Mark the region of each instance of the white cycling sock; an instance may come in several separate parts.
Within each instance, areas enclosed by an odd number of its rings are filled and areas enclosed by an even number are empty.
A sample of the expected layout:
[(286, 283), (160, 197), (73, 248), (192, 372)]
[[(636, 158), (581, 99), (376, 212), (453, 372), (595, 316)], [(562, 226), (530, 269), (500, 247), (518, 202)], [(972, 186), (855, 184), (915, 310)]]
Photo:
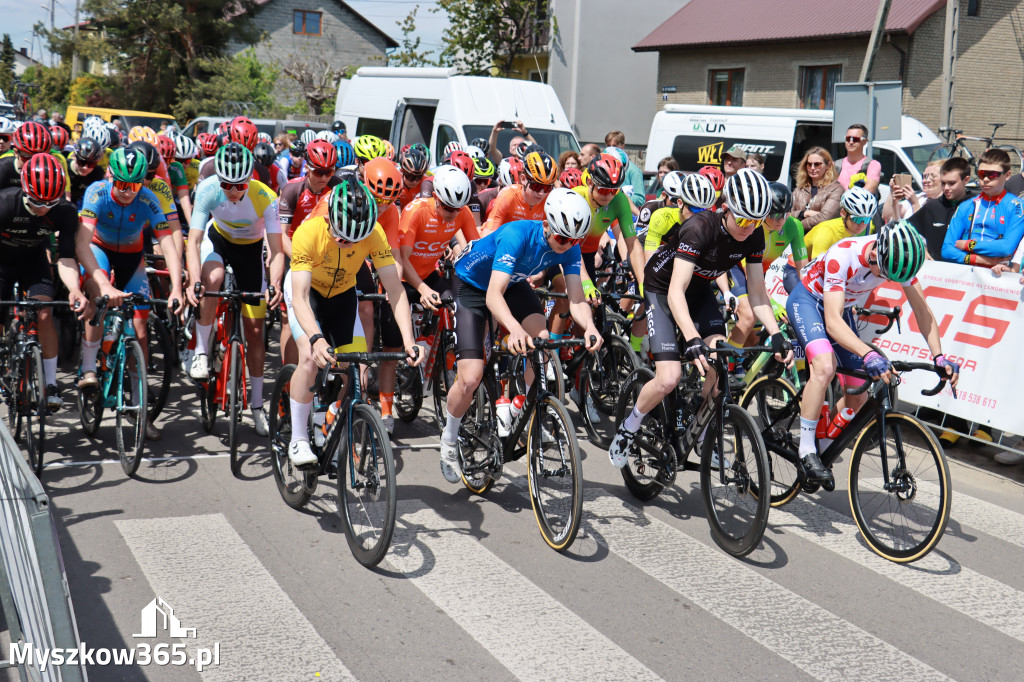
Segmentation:
[(309, 438), (308, 430), (309, 419), (309, 415), (311, 411), (312, 402), (306, 403), (302, 403), (290, 398), (291, 424), (292, 429), (290, 442), (294, 442), (302, 440), (308, 442)]
[(101, 346), (101, 340), (90, 342), (83, 339), (82, 344), (82, 353), (80, 369), (81, 373), (92, 372), (96, 372), (96, 362), (99, 350)]
[(449, 443), (454, 443), (458, 442), (458, 432), (462, 421), (462, 417), (455, 417), (446, 411), (446, 421), (441, 439)]
[(250, 400), (250, 407), (255, 410), (261, 409), (263, 404), (263, 390), (264, 376), (250, 376), (251, 393)]
[(807, 419), (801, 416), (800, 421), (800, 440), (799, 453), (801, 458), (816, 453), (815, 442), (817, 420)]
[(624, 429), (634, 433), (638, 431), (647, 413), (640, 413), (635, 406), (623, 422)]
[(51, 358), (43, 358), (44, 381), (47, 386), (56, 385), (56, 375), (58, 358), (55, 356)]
[(195, 350), (196, 354), (208, 354), (208, 347), (209, 337), (213, 327), (213, 324), (207, 325), (202, 325), (197, 322), (195, 327), (196, 339), (196, 345)]

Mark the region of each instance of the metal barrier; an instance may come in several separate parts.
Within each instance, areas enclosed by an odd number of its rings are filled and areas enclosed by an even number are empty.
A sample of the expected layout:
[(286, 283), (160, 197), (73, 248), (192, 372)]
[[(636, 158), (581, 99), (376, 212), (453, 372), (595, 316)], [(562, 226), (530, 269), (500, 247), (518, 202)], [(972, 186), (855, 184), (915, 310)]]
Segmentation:
[(0, 605), (7, 625), (10, 642), (24, 651), (27, 645), (33, 656), (28, 660), (9, 660), (10, 650), (0, 652), (0, 669), (18, 668), (22, 680), (59, 681), (75, 682), (88, 679), (83, 666), (40, 666), (34, 654), (57, 649), (77, 649), (80, 644), (54, 521), (50, 511), (49, 500), (39, 481), (33, 474), (4, 422), (0, 422), (0, 560)]

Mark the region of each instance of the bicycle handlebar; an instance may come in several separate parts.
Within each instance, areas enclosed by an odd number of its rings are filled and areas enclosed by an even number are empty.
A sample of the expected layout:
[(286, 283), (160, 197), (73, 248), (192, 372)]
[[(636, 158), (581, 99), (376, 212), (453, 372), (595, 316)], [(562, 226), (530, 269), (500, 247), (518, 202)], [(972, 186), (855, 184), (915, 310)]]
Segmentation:
[[(918, 370), (927, 370), (935, 373), (939, 378), (939, 382), (933, 387), (929, 389), (922, 389), (921, 394), (932, 397), (940, 392), (949, 379), (942, 368), (937, 368), (934, 364), (900, 361), (896, 360), (890, 363), (894, 371), (899, 372)], [(839, 369), (843, 374), (867, 380), (861, 386), (851, 389), (846, 389), (845, 392), (850, 395), (856, 395), (864, 393), (878, 380), (872, 378), (863, 371)], [(954, 399), (958, 398), (955, 386), (952, 390)]]
[(568, 294), (565, 292), (561, 292), (553, 291), (549, 289), (543, 287), (539, 287), (534, 290), (538, 297), (543, 298), (568, 298)]
[(66, 301), (43, 301), (32, 299), (17, 301), (0, 301), (0, 305), (7, 306), (14, 306), (24, 308), (41, 309), (51, 307), (70, 307), (70, 303)]
[(898, 333), (901, 332), (899, 320), (901, 313), (901, 306), (896, 306), (890, 309), (886, 308), (863, 308), (854, 306), (853, 310), (855, 315), (867, 317), (874, 316), (881, 316), (885, 317), (889, 320), (887, 325), (883, 328), (874, 330), (876, 334), (884, 334), (891, 328), (894, 323), (896, 324)]
[[(369, 364), (374, 362), (391, 360), (398, 361), (407, 359), (407, 354), (403, 352), (350, 352), (346, 353), (334, 353), (333, 356), (336, 363), (346, 363)], [(337, 364), (325, 366), (318, 371), (312, 391), (319, 392), (326, 384), (327, 379), (332, 371), (337, 369)]]

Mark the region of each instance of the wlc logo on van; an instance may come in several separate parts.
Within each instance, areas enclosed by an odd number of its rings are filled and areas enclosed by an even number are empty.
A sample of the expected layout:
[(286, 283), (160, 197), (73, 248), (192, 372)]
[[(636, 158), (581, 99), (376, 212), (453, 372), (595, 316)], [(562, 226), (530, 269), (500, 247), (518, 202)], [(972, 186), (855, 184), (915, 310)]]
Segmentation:
[(718, 142), (709, 145), (701, 146), (697, 148), (698, 163), (702, 165), (721, 165), (721, 159), (723, 150), (724, 142)]

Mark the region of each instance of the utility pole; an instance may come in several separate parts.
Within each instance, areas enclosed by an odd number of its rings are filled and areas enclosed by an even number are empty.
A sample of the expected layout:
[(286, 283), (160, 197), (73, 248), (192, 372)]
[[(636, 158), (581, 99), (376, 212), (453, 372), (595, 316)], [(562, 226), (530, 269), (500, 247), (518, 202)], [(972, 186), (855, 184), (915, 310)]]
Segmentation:
[(874, 27), (869, 40), (869, 43), (860, 74), (859, 82), (868, 82), (874, 60), (880, 47), (882, 35), (884, 34), (887, 18), (892, 0), (879, 0), (879, 4)]
[(959, 0), (947, 0), (945, 23), (943, 63), (942, 75), (943, 81), (940, 117), (940, 127), (951, 127), (953, 123), (954, 93), (959, 25)]
[(75, 8), (74, 27), (74, 32), (73, 44), (71, 54), (72, 63), (71, 68), (71, 81), (73, 84), (79, 74), (79, 59), (77, 53), (79, 34), (79, 16), (80, 0), (76, 0)]

